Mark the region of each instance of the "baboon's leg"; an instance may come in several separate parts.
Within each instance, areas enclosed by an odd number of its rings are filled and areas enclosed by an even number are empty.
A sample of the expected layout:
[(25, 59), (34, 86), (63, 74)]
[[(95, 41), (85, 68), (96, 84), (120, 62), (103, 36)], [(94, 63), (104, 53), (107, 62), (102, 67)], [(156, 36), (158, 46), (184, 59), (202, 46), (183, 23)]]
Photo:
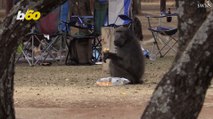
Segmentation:
[(121, 77), (125, 78), (129, 80), (131, 84), (135, 84), (140, 82), (136, 80), (138, 80), (135, 76), (131, 74), (131, 72), (124, 68), (123, 65), (118, 64), (118, 63), (113, 60), (111, 60), (110, 65), (110, 72), (111, 76), (116, 77)]

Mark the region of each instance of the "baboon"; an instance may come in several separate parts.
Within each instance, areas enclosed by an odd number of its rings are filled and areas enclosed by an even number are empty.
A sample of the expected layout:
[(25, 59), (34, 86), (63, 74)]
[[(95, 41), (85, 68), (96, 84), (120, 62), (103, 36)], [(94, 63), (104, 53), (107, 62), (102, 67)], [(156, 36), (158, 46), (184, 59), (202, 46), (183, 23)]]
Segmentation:
[(142, 52), (141, 47), (138, 40), (135, 36), (133, 32), (126, 27), (120, 27), (115, 30), (115, 37), (114, 44), (116, 48), (116, 53), (112, 53), (108, 51), (103, 53), (104, 55), (103, 57), (104, 63), (108, 58), (111, 59), (109, 66), (111, 76), (116, 77), (122, 77), (127, 78), (130, 82), (130, 84), (134, 84), (143, 83), (143, 82), (141, 79), (144, 73), (144, 57)]

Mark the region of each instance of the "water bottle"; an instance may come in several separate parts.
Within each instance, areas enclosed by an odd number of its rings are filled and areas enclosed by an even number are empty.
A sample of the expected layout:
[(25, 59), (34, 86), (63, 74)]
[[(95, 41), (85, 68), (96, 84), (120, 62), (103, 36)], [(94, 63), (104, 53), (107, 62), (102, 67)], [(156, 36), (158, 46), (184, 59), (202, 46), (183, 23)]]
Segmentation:
[[(167, 18), (167, 22), (171, 22), (172, 21), (172, 17), (170, 16), (168, 17)], [(171, 15), (171, 9), (169, 8), (168, 7), (168, 11), (167, 15)]]
[(156, 54), (150, 54), (150, 55), (149, 59), (153, 61), (157, 60), (156, 59)]

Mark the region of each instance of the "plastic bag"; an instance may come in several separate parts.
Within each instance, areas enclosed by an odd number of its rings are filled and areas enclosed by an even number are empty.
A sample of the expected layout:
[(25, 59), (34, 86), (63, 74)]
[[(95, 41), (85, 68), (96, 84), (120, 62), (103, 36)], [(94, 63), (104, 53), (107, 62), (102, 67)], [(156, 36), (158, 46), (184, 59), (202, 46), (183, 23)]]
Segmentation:
[(131, 82), (129, 80), (125, 78), (113, 77), (105, 77), (107, 78), (102, 78), (96, 81), (96, 85), (101, 86), (116, 86), (125, 85)]

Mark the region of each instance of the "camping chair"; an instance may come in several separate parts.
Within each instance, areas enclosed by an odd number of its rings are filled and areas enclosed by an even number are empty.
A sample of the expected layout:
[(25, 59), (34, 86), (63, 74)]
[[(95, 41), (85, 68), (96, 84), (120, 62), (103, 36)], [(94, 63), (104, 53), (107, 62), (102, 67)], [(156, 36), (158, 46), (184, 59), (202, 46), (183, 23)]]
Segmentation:
[(43, 34), (38, 34), (40, 33), (36, 32), (34, 28), (32, 28), (31, 32), (26, 35), (26, 40), (21, 43), (18, 48), (19, 50), (19, 54), (16, 60), (16, 62), (21, 60), (20, 58), (24, 57), (26, 61), (27, 61), (30, 66), (32, 66), (36, 64), (37, 62), (37, 54), (35, 50), (36, 48), (40, 47), (39, 44), (43, 44)]
[[(172, 17), (177, 17), (177, 14), (175, 13), (173, 14), (165, 14), (161, 16), (156, 16), (150, 15), (145, 17), (147, 17), (149, 26), (148, 25), (148, 30), (151, 31), (153, 38), (154, 39), (152, 48), (150, 56), (151, 57), (155, 59), (157, 55), (160, 55), (160, 57), (165, 57), (163, 56), (167, 55), (170, 50), (174, 51), (175, 53), (177, 52), (175, 48), (173, 47), (176, 45), (177, 41), (174, 36), (178, 30), (177, 31), (177, 26), (174, 27), (174, 24), (170, 24), (170, 27), (169, 24), (171, 21)], [(158, 21), (158, 24), (154, 23), (154, 21), (155, 19), (155, 22)], [(160, 43), (162, 44), (159, 44)]]
[(93, 18), (94, 20), (93, 16), (71, 16), (69, 26), (77, 28), (81, 30), (86, 30), (86, 32), (84, 31), (79, 32), (73, 35), (71, 35), (72, 40), (68, 43), (67, 41), (68, 51), (68, 53), (66, 59), (65, 64), (69, 65), (70, 64), (82, 64), (78, 61), (80, 61), (77, 50), (75, 42), (88, 42), (90, 39), (92, 43), (91, 47), (91, 51), (92, 55), (91, 56), (88, 60), (88, 64), (93, 64), (96, 62), (100, 61), (101, 55), (101, 42), (99, 38), (99, 34), (98, 34), (95, 32), (94, 31)]
[[(66, 2), (58, 8), (59, 10), (56, 9), (55, 13), (53, 13), (53, 19), (51, 17), (43, 20), (42, 22), (41, 20), (40, 30), (41, 32), (49, 35), (50, 39), (50, 41), (47, 46), (43, 51), (45, 53), (42, 53), (44, 58), (43, 62), (49, 57), (53, 58), (54, 61), (58, 61), (62, 62), (65, 56), (63, 55), (67, 53), (63, 53), (67, 50), (65, 44), (67, 37), (68, 39), (70, 29), (66, 26), (68, 25), (64, 23), (66, 23), (68, 19), (69, 9), (69, 3), (68, 1)], [(58, 44), (56, 43), (60, 43), (58, 45), (59, 48), (57, 48), (54, 46)], [(52, 26), (51, 24), (48, 23), (52, 21), (54, 22)], [(55, 55), (52, 53), (57, 53), (57, 55), (53, 56)], [(53, 28), (49, 30), (50, 27), (54, 27)], [(54, 16), (55, 14), (56, 16), (55, 18)], [(56, 20), (53, 20), (54, 18)]]
[[(22, 49), (22, 53), (18, 59), (18, 61), (21, 56), (24, 56), (30, 66), (37, 65), (35, 64), (39, 63), (43, 64), (44, 62), (55, 61), (59, 61), (61, 62), (63, 58), (63, 51), (67, 49), (66, 48), (64, 48), (63, 42), (65, 45), (65, 40), (67, 37), (69, 29), (67, 29), (66, 24), (65, 24), (61, 21), (66, 21), (66, 20), (68, 16), (68, 9), (67, 11), (68, 7), (69, 9), (68, 2), (66, 2), (60, 7), (56, 9), (48, 15), (40, 20), (37, 24), (36, 27), (36, 29), (32, 30), (32, 32), (27, 35), (28, 40), (27, 41)], [(33, 49), (35, 46), (35, 40), (39, 43), (39, 47), (40, 51), (39, 55), (37, 56), (34, 55)], [(59, 48), (56, 48), (54, 45), (59, 42), (61, 42)], [(30, 54), (28, 53), (26, 53), (27, 51), (31, 51)], [(46, 39), (43, 34), (46, 34)], [(27, 55), (28, 54), (29, 54), (29, 56)]]
[[(75, 45), (76, 42), (81, 42), (85, 41), (86, 42), (88, 41), (92, 43), (91, 47), (91, 52), (92, 54), (90, 58), (90, 55), (88, 60), (89, 60), (87, 64), (93, 64), (102, 60), (101, 56), (102, 48), (100, 36), (101, 34), (101, 26), (103, 26), (107, 11), (107, 2), (101, 2), (98, 0), (96, 0), (95, 3), (94, 16), (71, 16), (69, 24), (70, 27), (74, 27), (79, 29), (79, 31), (85, 30), (89, 32), (85, 33), (80, 32), (77, 34), (72, 35), (72, 40), (68, 43), (67, 43), (69, 51), (65, 62), (66, 62), (67, 65), (72, 64), (83, 64), (79, 62), (80, 58)], [(90, 49), (90, 48), (88, 49), (89, 51)]]

